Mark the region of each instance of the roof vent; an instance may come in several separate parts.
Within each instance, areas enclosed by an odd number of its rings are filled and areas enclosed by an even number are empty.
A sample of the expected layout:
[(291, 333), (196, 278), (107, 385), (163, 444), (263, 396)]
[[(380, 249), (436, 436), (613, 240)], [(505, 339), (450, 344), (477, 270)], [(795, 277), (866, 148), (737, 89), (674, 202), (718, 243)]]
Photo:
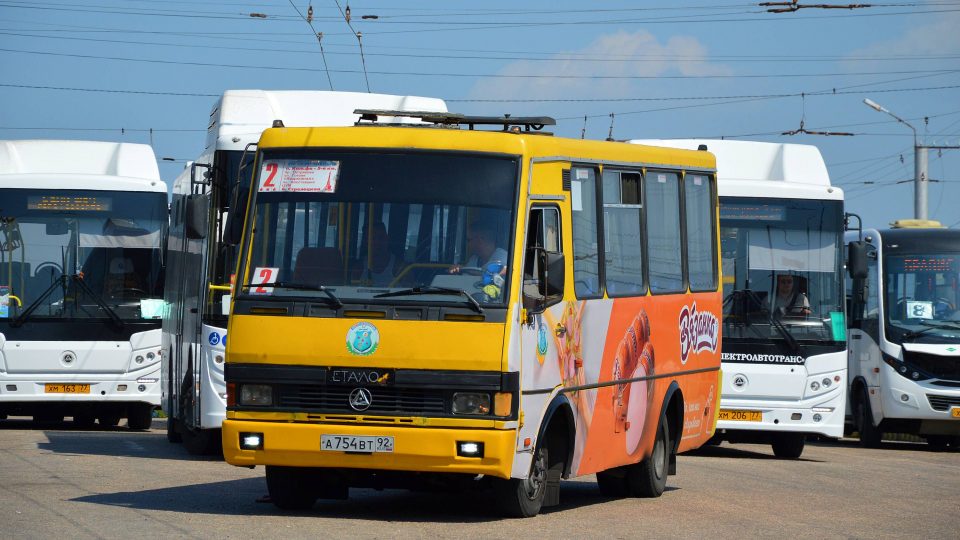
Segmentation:
[(274, 121), (273, 119), (272, 127), (275, 128), (281, 128), (285, 127), (283, 121), (280, 119), (275, 119)]
[(705, 144), (699, 144), (698, 148), (696, 149), (699, 151), (707, 151), (708, 149), (707, 145)]

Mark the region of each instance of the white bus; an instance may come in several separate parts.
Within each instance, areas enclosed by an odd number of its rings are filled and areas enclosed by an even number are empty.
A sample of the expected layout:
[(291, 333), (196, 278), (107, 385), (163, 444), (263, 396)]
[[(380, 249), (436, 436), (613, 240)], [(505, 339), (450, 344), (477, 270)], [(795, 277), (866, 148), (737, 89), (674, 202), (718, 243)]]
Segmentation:
[(244, 200), (252, 171), (246, 168), (254, 157), (256, 144), (263, 130), (278, 122), (287, 127), (312, 126), (350, 126), (357, 121), (356, 109), (377, 109), (446, 112), (445, 102), (435, 98), (347, 92), (301, 91), (227, 90), (213, 106), (210, 115), (205, 151), (174, 181), (166, 285), (167, 316), (163, 327), (163, 349), (166, 356), (162, 376), (163, 408), (168, 416), (167, 435), (170, 442), (183, 442), (189, 452), (198, 454), (219, 453), (220, 429), (226, 410), (226, 388), (224, 380), (224, 356), (232, 274), (236, 263), (236, 248), (223, 241), (230, 206), (237, 200)]
[(860, 243), (862, 256), (856, 257), (857, 246), (851, 247), (851, 267), (858, 266), (854, 258), (865, 259), (865, 279), (854, 279), (848, 289), (851, 293), (849, 331), (850, 346), (849, 369), (851, 379), (849, 421), (864, 446), (878, 447), (884, 432), (907, 433), (923, 436), (931, 446), (960, 448), (960, 230), (941, 228), (938, 223), (905, 220), (893, 223), (894, 229), (849, 231), (845, 239), (852, 243)]
[(88, 427), (97, 421), (104, 426), (115, 426), (125, 416), (130, 429), (143, 430), (150, 428), (153, 410), (160, 402), (161, 329), (163, 278), (162, 246), (167, 224), (167, 187), (160, 177), (154, 153), (148, 145), (110, 142), (42, 140), (0, 141), (0, 415), (31, 416), (37, 421), (59, 422), (69, 415), (78, 426)]
[(847, 381), (847, 354), (844, 313), (842, 240), (844, 219), (842, 189), (833, 187), (818, 148), (808, 145), (718, 140), (665, 140), (646, 143), (696, 149), (704, 144), (717, 157), (724, 306), (722, 349), (723, 375), (720, 413), (715, 441), (771, 443), (776, 457), (799, 458), (809, 434), (839, 439), (843, 434)]

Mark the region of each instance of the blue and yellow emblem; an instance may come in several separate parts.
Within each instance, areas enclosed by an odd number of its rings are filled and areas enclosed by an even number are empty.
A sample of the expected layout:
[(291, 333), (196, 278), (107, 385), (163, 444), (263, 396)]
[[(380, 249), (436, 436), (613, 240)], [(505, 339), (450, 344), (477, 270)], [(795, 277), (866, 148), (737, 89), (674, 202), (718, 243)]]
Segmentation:
[(351, 354), (361, 356), (367, 356), (373, 354), (378, 347), (380, 337), (377, 328), (372, 324), (365, 322), (360, 322), (350, 327), (347, 333), (346, 340), (346, 348)]

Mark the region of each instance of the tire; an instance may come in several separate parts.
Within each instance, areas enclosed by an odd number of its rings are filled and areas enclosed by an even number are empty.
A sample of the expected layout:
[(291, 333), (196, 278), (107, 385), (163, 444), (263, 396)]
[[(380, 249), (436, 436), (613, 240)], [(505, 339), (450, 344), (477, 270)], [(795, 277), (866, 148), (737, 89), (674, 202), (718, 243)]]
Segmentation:
[(315, 487), (310, 480), (313, 475), (306, 474), (299, 468), (273, 466), (267, 465), (266, 470), (266, 480), (271, 502), (280, 509), (287, 510), (307, 510), (313, 507), (318, 497)]
[(201, 430), (191, 429), (184, 426), (181, 430), (183, 444), (186, 449), (191, 455), (206, 456), (222, 454), (222, 449), (221, 430), (217, 429)]
[(181, 434), (178, 430), (178, 423), (174, 417), (168, 415), (167, 420), (166, 431), (166, 435), (168, 442), (173, 443), (182, 443), (183, 439)]
[(868, 448), (877, 448), (881, 445), (882, 433), (873, 423), (872, 410), (866, 390), (861, 390), (859, 399), (856, 406), (856, 415), (861, 446)]
[(120, 414), (112, 412), (108, 413), (98, 415), (98, 420), (99, 424), (103, 427), (116, 427), (119, 423), (121, 416)]
[(82, 429), (90, 429), (95, 426), (96, 418), (95, 414), (88, 412), (82, 413), (75, 413), (72, 418), (72, 422), (75, 427)]
[(130, 430), (145, 431), (150, 429), (152, 422), (152, 417), (154, 408), (153, 405), (145, 403), (132, 404), (128, 407), (127, 418), (127, 425)]
[(628, 467), (626, 477), (628, 484), (630, 495), (637, 497), (651, 498), (661, 496), (665, 489), (668, 475), (671, 449), (668, 423), (665, 416), (661, 416), (659, 423), (652, 453), (641, 462)]
[(542, 445), (537, 450), (527, 479), (497, 479), (495, 485), (496, 504), (501, 513), (508, 517), (535, 517), (542, 508), (547, 487), (546, 479), (548, 470), (549, 457), (546, 445)]
[(598, 487), (602, 495), (611, 498), (623, 498), (629, 496), (630, 492), (626, 475), (620, 471), (616, 472), (610, 471), (603, 471), (596, 473)]
[(806, 436), (802, 433), (774, 433), (772, 441), (772, 448), (775, 456), (781, 459), (797, 459), (801, 456), (804, 449)]

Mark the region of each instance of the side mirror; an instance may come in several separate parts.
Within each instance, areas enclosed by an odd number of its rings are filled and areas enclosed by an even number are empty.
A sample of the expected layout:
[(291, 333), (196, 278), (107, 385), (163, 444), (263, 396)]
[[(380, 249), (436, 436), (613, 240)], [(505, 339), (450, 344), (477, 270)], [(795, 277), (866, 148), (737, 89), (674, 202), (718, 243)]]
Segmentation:
[(565, 276), (564, 254), (560, 252), (555, 252), (539, 251), (538, 256), (540, 257), (539, 266), (540, 271), (539, 282), (540, 295), (546, 300), (555, 296), (562, 296), (564, 288)]
[(209, 206), (209, 197), (206, 195), (199, 195), (195, 194), (186, 196), (185, 204), (185, 232), (188, 239), (204, 239), (207, 235), (207, 214)]
[(236, 198), (231, 206), (224, 228), (223, 241), (226, 245), (233, 246), (239, 245), (242, 238), (244, 220), (247, 208), (246, 208), (249, 196), (249, 189), (238, 190)]
[(856, 280), (868, 278), (867, 251), (866, 243), (862, 241), (853, 241), (848, 244), (847, 270), (851, 278)]

